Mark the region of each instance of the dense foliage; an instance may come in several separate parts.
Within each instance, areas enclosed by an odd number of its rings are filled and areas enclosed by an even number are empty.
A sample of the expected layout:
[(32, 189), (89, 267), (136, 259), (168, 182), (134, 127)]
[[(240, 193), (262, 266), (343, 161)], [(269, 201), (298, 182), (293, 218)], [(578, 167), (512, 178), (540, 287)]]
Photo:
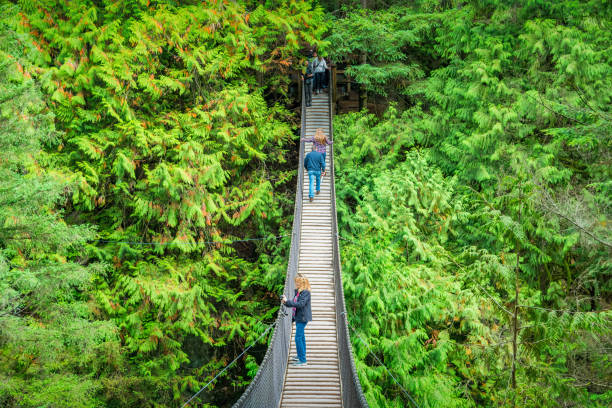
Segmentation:
[[(292, 115), (284, 108), (291, 71), (300, 61), (303, 44), (317, 44), (323, 14), (306, 1), (275, 2), (233, 1), (42, 1), (25, 1), (3, 6), (3, 104), (2, 170), (11, 176), (3, 180), (2, 189), (13, 193), (2, 197), (2, 293), (2, 371), (0, 405), (27, 407), (49, 402), (53, 406), (177, 406), (206, 383), (275, 317), (278, 287), (283, 283), (293, 204), (294, 177)], [(262, 344), (236, 369), (228, 372), (202, 395), (200, 406), (227, 405), (233, 401), (254, 374), (266, 345)], [(231, 240), (261, 237), (267, 239), (231, 244)], [(19, 82), (17, 69), (27, 73), (28, 80)]]
[[(612, 5), (604, 1), (319, 0), (329, 15), (305, 0), (275, 1), (22, 0), (0, 4), (0, 405), (10, 407), (131, 407), (178, 406), (209, 381), (273, 320), (285, 272), (295, 177), (294, 115), (288, 110), (290, 75), (301, 62), (301, 50), (320, 44), (333, 59), (351, 64), (347, 71), (365, 92), (391, 105), (381, 118), (364, 112), (342, 115), (335, 121), (337, 193), (346, 297), (357, 367), (369, 402), (373, 407), (410, 407), (409, 399), (356, 334), (361, 336), (421, 407), (523, 406), (528, 407), (606, 407), (612, 404), (611, 334), (612, 268), (612, 166), (610, 152), (612, 125)], [(263, 342), (213, 384), (196, 402), (199, 406), (229, 406), (249, 382), (267, 345)]]
[[(612, 286), (611, 171), (612, 8), (605, 2), (542, 1), (526, 2), (473, 1), (465, 2), (440, 1), (342, 11), (328, 39), (335, 58), (358, 62), (365, 51), (367, 62), (350, 68), (354, 78), (371, 92), (395, 102), (381, 119), (365, 113), (342, 115), (335, 121), (337, 189), (344, 267), (345, 290), (351, 323), (422, 407), (503, 406), (558, 407), (608, 406), (612, 402), (610, 352)], [(371, 406), (407, 406), (411, 403), (356, 336), (352, 338), (361, 380)]]
[(57, 209), (70, 191), (69, 185), (56, 174), (44, 171), (38, 160), (41, 146), (54, 143), (58, 133), (54, 130), (53, 116), (46, 107), (39, 89), (32, 79), (28, 64), (36, 50), (3, 24), (0, 29), (0, 146), (2, 153), (0, 168), (0, 406), (89, 406), (90, 397), (101, 388), (94, 375), (103, 375), (106, 369), (98, 363), (101, 359), (109, 369), (121, 358), (117, 355), (119, 336), (113, 322), (94, 320), (89, 299), (92, 288), (92, 277), (103, 271), (104, 265), (87, 261), (77, 253), (96, 232), (88, 226), (67, 226)]

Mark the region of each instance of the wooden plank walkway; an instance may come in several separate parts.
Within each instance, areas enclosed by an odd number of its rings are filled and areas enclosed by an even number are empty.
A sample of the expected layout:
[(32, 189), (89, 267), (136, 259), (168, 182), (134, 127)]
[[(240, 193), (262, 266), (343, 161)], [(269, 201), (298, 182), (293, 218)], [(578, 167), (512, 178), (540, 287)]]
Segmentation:
[[(312, 286), (311, 300), (312, 304), (313, 321), (307, 325), (305, 330), (308, 366), (299, 368), (288, 366), (281, 401), (281, 408), (321, 408), (342, 407), (339, 363), (337, 340), (334, 289), (334, 277), (332, 261), (332, 227), (330, 177), (333, 177), (333, 169), (329, 169), (330, 153), (328, 148), (326, 163), (327, 176), (322, 179), (320, 192), (310, 204), (308, 197), (308, 177), (305, 171), (303, 183), (303, 210), (301, 222), (301, 237), (298, 272), (306, 275)], [(322, 128), (325, 134), (329, 134), (330, 116), (327, 93), (313, 96), (313, 104), (306, 110), (305, 133), (306, 137), (313, 137), (317, 128)], [(296, 356), (295, 341), (295, 326), (294, 324), (291, 339), (290, 357)], [(305, 154), (311, 151), (312, 143), (305, 144)]]

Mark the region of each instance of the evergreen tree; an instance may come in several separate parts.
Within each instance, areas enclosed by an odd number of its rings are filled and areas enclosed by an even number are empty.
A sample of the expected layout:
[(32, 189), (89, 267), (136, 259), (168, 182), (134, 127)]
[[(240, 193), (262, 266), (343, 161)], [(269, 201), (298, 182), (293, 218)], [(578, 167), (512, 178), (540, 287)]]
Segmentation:
[[(389, 48), (399, 42), (372, 41), (369, 63), (384, 69), (392, 52), (376, 54), (375, 49), (396, 49), (396, 60), (407, 68), (416, 63), (422, 75), (393, 86), (368, 89), (399, 103), (381, 119), (368, 115), (351, 115), (336, 122), (339, 179), (338, 191), (340, 221), (347, 234), (367, 247), (370, 235), (376, 235), (376, 242), (390, 242), (396, 224), (406, 225), (397, 215), (404, 205), (419, 215), (406, 223), (418, 226), (404, 247), (388, 246), (407, 250), (405, 259), (398, 258), (390, 269), (398, 270), (421, 263), (444, 265), (436, 277), (452, 271), (464, 289), (471, 290), (484, 305), (463, 326), (479, 328), (449, 339), (457, 356), (451, 360), (452, 373), (432, 364), (435, 375), (423, 376), (418, 366), (403, 376), (407, 362), (437, 344), (440, 333), (453, 333), (451, 328), (442, 329), (434, 316), (420, 325), (427, 331), (419, 346), (404, 356), (391, 355), (377, 344), (388, 334), (370, 334), (370, 308), (357, 308), (355, 319), (364, 334), (424, 406), (470, 405), (483, 406), (608, 406), (610, 401), (609, 336), (612, 329), (609, 312), (612, 232), (610, 224), (610, 94), (599, 90), (612, 88), (610, 50), (611, 7), (602, 3), (539, 2), (526, 5), (489, 2), (414, 4), (366, 11), (348, 11), (334, 26), (331, 37), (348, 46), (334, 48), (337, 58), (352, 61), (367, 30), (387, 30), (374, 25), (386, 20), (395, 25), (386, 39), (407, 31), (413, 40), (403, 47)], [(446, 251), (430, 254), (423, 243), (433, 239), (426, 223), (429, 213), (418, 213), (420, 202), (429, 199), (420, 195), (432, 177), (419, 177), (412, 188), (419, 201), (403, 203), (398, 193), (395, 211), (380, 207), (391, 189), (377, 180), (396, 168), (419, 175), (420, 169), (404, 169), (405, 151), (420, 150), (425, 168), (438, 169), (454, 185), (439, 191), (451, 190), (464, 215), (451, 222), (449, 235), (442, 223), (437, 240)], [(401, 395), (363, 351), (361, 372), (371, 400), (385, 407)], [(354, 267), (351, 258), (361, 254), (360, 246), (349, 243), (345, 251), (347, 282), (361, 279), (367, 268), (379, 269), (377, 257)], [(363, 281), (356, 291), (347, 290), (348, 304), (361, 304), (362, 296), (382, 286), (378, 278), (374, 287)], [(352, 66), (356, 80), (367, 87), (380, 75), (370, 67)], [(463, 394), (445, 394), (449, 402), (437, 395), (441, 378), (464, 390)], [(372, 210), (385, 216), (363, 217)], [(461, 291), (450, 304), (461, 302)], [(405, 328), (413, 328), (414, 320), (408, 320)], [(399, 296), (389, 289), (386, 298)], [(401, 290), (412, 294), (413, 285)], [(356, 349), (363, 347), (353, 338)]]
[[(505, 181), (516, 186), (516, 193), (500, 195), (493, 201), (483, 200), (483, 195), (463, 186), (459, 177), (447, 177), (427, 159), (428, 149), (417, 148), (418, 132), (412, 129), (415, 111), (407, 110), (400, 115), (392, 107), (382, 119), (363, 114), (344, 115), (335, 120), (337, 189), (340, 234), (347, 239), (341, 241), (345, 290), (349, 319), (357, 331), (352, 338), (357, 365), (368, 401), (373, 406), (408, 406), (409, 402), (397, 385), (372, 356), (360, 338), (364, 339), (402, 385), (424, 406), (506, 406), (515, 401), (518, 406), (606, 406), (610, 396), (600, 378), (608, 378), (610, 371), (606, 366), (611, 328), (609, 310), (571, 297), (583, 297), (585, 292), (569, 291), (562, 277), (551, 278), (551, 287), (545, 292), (530, 278), (531, 262), (536, 262), (541, 251), (528, 240), (530, 222), (547, 223), (539, 213), (524, 202), (529, 193), (529, 185), (508, 177)], [(569, 247), (574, 257), (587, 266), (582, 273), (587, 274), (592, 267), (602, 271), (607, 260), (600, 251), (587, 252), (580, 257)], [(517, 249), (520, 253), (519, 276), (520, 329), (514, 342), (513, 312)], [(512, 389), (513, 343), (517, 343), (518, 357), (515, 362), (516, 389)], [(499, 208), (522, 208), (521, 215), (502, 213)], [(605, 303), (608, 294), (603, 291), (598, 300)], [(542, 401), (542, 393), (557, 397)], [(549, 225), (548, 230), (565, 237)], [(596, 279), (591, 284), (605, 284)]]
[[(61, 132), (56, 146), (49, 148), (46, 163), (49, 169), (61, 169), (77, 187), (69, 195), (65, 210), (71, 223), (89, 223), (97, 226), (97, 241), (88, 246), (92, 259), (112, 266), (96, 276), (91, 294), (99, 306), (101, 315), (118, 326), (123, 356), (128, 362), (125, 375), (106, 379), (102, 387), (107, 402), (120, 406), (177, 405), (211, 379), (247, 343), (255, 339), (273, 319), (278, 306), (276, 292), (283, 282), (289, 238), (275, 239), (290, 230), (295, 166), (286, 160), (293, 145), (292, 116), (284, 107), (291, 70), (301, 63), (299, 52), (305, 43), (316, 43), (323, 29), (322, 12), (307, 1), (273, 2), (265, 5), (249, 1), (176, 2), (172, 1), (64, 1), (23, 2), (19, 29), (33, 36), (33, 45), (39, 49), (37, 77), (56, 117), (56, 126)], [(247, 371), (242, 364), (208, 389), (200, 400), (213, 406), (229, 405), (249, 382), (266, 347), (262, 345), (246, 359)], [(230, 244), (235, 239), (266, 237), (264, 241)]]
[[(32, 63), (38, 51), (29, 45), (27, 36), (18, 36), (3, 20), (0, 24), (0, 172), (0, 303), (0, 405), (8, 407), (71, 406), (92, 407), (101, 405), (97, 395), (102, 383), (96, 377), (106, 375), (121, 363), (119, 339), (116, 326), (111, 322), (96, 319), (96, 305), (90, 297), (93, 279), (107, 268), (102, 264), (94, 263), (82, 252), (84, 243), (95, 235), (95, 231), (88, 225), (72, 226), (66, 224), (59, 209), (73, 187), (58, 172), (45, 172), (41, 164), (41, 147), (55, 145), (60, 134), (54, 129), (53, 116), (44, 102), (38, 85), (32, 79)], [(5, 19), (16, 18), (14, 7), (2, 6), (1, 11)]]

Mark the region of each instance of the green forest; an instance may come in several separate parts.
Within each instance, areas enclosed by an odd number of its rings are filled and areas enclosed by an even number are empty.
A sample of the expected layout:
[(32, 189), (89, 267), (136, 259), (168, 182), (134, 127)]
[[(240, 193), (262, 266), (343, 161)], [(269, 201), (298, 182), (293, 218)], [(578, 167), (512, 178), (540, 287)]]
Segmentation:
[(260, 337), (278, 313), (290, 249), (298, 162), (300, 112), (295, 81), (313, 47), (343, 67), (359, 89), (360, 110), (334, 114), (335, 181), (344, 292), (356, 368), (369, 407), (571, 407), (610, 407), (612, 397), (612, 3), (605, 0), (204, 0), (0, 0), (0, 407), (180, 407), (254, 341), (256, 345), (191, 403), (192, 407), (231, 407), (257, 372), (272, 334)]

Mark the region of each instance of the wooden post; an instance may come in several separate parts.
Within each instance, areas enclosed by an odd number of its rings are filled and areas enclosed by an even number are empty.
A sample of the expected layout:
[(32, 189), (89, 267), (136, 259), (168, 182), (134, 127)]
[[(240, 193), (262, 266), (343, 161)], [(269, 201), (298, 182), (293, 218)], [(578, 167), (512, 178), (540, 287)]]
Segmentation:
[(335, 111), (336, 109), (338, 97), (338, 93), (336, 77), (336, 65), (332, 63), (331, 65), (330, 86), (333, 90), (333, 94), (332, 107)]
[[(368, 110), (368, 99), (367, 90), (366, 90), (364, 85), (360, 84), (359, 88), (359, 92), (360, 110), (364, 109)], [(365, 53), (365, 51), (360, 57), (360, 64), (364, 66), (367, 62), (367, 57)]]
[(347, 86), (347, 92), (349, 96), (349, 100), (350, 99), (351, 89), (351, 80), (349, 76), (345, 73), (345, 75)]

